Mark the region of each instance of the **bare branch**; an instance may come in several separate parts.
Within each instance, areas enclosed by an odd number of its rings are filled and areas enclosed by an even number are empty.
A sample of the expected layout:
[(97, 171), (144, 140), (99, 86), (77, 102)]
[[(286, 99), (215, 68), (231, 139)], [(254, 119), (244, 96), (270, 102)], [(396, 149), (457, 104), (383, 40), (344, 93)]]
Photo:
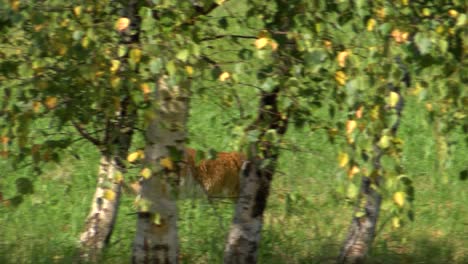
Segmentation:
[(103, 144), (100, 140), (92, 136), (91, 135), (82, 125), (72, 121), (72, 123), (75, 128), (81, 136), (89, 141), (96, 146), (102, 146)]

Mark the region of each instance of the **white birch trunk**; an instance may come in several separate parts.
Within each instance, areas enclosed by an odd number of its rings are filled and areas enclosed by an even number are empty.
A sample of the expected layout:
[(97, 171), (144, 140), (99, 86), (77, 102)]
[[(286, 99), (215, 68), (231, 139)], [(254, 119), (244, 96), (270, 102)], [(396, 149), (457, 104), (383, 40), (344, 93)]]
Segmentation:
[(249, 263), (256, 263), (257, 258), (257, 254), (263, 223), (263, 213), (267, 200), (270, 187), (271, 178), (260, 171), (254, 162), (249, 161), (245, 162), (241, 172), (241, 186), (240, 184), (241, 193), (237, 202), (234, 219), (229, 232), (224, 254), (224, 263), (234, 264)]
[(80, 256), (84, 260), (96, 262), (102, 250), (109, 241), (116, 219), (121, 193), (121, 184), (122, 170), (117, 164), (115, 158), (113, 158), (102, 156), (100, 161), (97, 188), (94, 195), (91, 209), (86, 221), (84, 230), (80, 236), (81, 251)]
[(270, 188), (279, 154), (276, 146), (276, 142), (271, 142), (265, 139), (264, 134), (268, 131), (274, 130), (278, 137), (282, 137), (286, 132), (288, 123), (287, 118), (279, 112), (277, 105), (278, 94), (281, 88), (277, 87), (270, 93), (266, 92), (262, 93), (259, 112), (257, 119), (248, 130), (259, 130), (260, 134), (257, 139), (257, 142), (253, 143), (249, 146), (249, 159), (243, 164), (241, 172), (240, 192), (236, 207), (235, 214), (227, 240), (224, 253), (224, 263), (231, 264), (248, 264), (257, 262), (257, 254), (260, 242), (263, 219), (263, 214), (266, 207)]
[[(380, 137), (377, 137), (373, 145), (373, 169), (379, 173), (371, 177), (363, 177), (361, 181), (361, 186), (356, 208), (354, 213), (363, 211), (364, 215), (359, 217), (354, 214), (348, 233), (347, 237), (343, 244), (337, 263), (344, 264), (353, 264), (364, 263), (376, 235), (376, 229), (380, 211), (382, 197), (378, 189), (382, 184), (384, 180), (380, 174), (381, 169), (381, 159), (384, 154), (384, 150), (379, 147), (377, 143)], [(404, 101), (401, 93), (397, 90), (390, 90), (398, 93), (399, 97), (398, 103), (392, 108), (396, 110), (398, 117), (395, 122), (390, 127), (392, 135), (395, 136), (399, 127), (402, 112), (404, 105)], [(391, 109), (389, 106), (387, 109)]]
[[(146, 165), (152, 172), (149, 178), (140, 180), (141, 188), (140, 193), (136, 236), (134, 241), (132, 263), (177, 263), (179, 250), (178, 242), (177, 217), (177, 208), (175, 198), (175, 192), (181, 171), (186, 137), (186, 125), (188, 114), (188, 81), (183, 87), (167, 85), (166, 77), (162, 77), (158, 84), (155, 101), (153, 115), (148, 127), (146, 137), (145, 161)], [(180, 156), (174, 158), (174, 152)]]

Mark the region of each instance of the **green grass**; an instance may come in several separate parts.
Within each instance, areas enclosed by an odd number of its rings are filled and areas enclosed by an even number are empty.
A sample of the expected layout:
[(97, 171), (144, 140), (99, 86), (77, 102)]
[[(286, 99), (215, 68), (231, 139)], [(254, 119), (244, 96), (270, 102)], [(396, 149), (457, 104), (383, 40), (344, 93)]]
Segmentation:
[[(325, 133), (319, 131), (314, 133), (292, 128), (287, 135), (288, 142), (304, 151), (283, 151), (274, 183), (266, 213), (259, 258), (260, 263), (334, 263), (352, 215), (352, 205), (344, 200), (337, 191), (339, 170), (336, 159), (338, 148), (327, 142)], [(453, 139), (458, 141), (452, 165), (446, 172), (450, 180), (445, 184), (435, 169), (436, 154), (430, 127), (423, 122), (423, 114), (416, 102), (409, 103), (401, 128), (401, 136), (405, 141), (403, 162), (406, 172), (413, 177), (416, 186), (415, 221), (395, 230), (388, 222), (384, 225), (389, 213), (383, 210), (380, 225), (384, 227), (379, 232), (369, 259), (370, 263), (468, 263), (468, 205), (467, 182), (458, 180), (458, 172), (465, 168), (467, 159), (467, 148), (461, 140), (462, 135)], [(13, 171), (5, 161), (1, 163), (2, 168), (0, 184), (6, 198), (14, 194), (14, 180), (20, 177), (34, 177), (34, 194), (26, 196), (22, 204), (15, 208), (0, 206), (0, 263), (71, 263), (76, 253), (77, 239), (87, 213), (94, 189), (99, 155), (92, 146), (84, 144), (77, 149), (82, 159), (67, 158), (59, 165), (48, 165), (44, 174), (36, 178), (29, 167)], [(225, 238), (228, 230), (234, 206), (228, 201), (222, 201), (211, 204), (202, 199), (180, 201), (179, 225), (182, 263), (221, 263)], [(219, 150), (229, 149), (231, 134), (221, 123), (235, 113), (235, 109), (227, 110), (210, 121), (205, 118), (205, 112), (220, 110), (209, 100), (194, 100), (191, 121), (191, 146), (212, 146)], [(115, 232), (103, 263), (129, 263), (132, 241), (136, 224), (131, 195), (125, 195), (122, 204)]]

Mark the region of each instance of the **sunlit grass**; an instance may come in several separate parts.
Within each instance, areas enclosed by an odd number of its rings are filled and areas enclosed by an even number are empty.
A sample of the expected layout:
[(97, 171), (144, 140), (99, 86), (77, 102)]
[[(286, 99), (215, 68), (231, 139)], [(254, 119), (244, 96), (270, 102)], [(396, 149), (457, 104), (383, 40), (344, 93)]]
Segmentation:
[[(265, 217), (259, 259), (260, 263), (334, 263), (352, 215), (353, 205), (344, 200), (337, 191), (339, 170), (336, 159), (338, 149), (327, 142), (327, 137), (323, 131), (314, 132), (298, 129), (291, 129), (288, 134), (286, 148), (297, 147), (294, 151), (285, 149), (282, 153)], [(466, 167), (467, 149), (460, 137), (452, 138), (458, 142), (449, 172), (449, 183), (443, 183), (434, 169), (436, 158), (430, 126), (423, 124), (423, 113), (418, 112), (418, 104), (414, 102), (409, 105), (402, 125), (401, 136), (405, 141), (403, 162), (407, 174), (412, 176), (416, 185), (415, 221), (395, 230), (388, 222), (378, 233), (370, 259), (370, 263), (466, 263), (468, 259), (468, 205), (467, 182), (458, 180), (458, 172)], [(78, 237), (88, 210), (94, 189), (98, 162), (98, 153), (91, 145), (82, 145), (77, 149), (82, 159), (67, 158), (59, 165), (50, 165), (45, 168), (43, 175), (36, 177), (30, 168), (14, 170), (3, 161), (1, 185), (6, 198), (14, 193), (14, 180), (19, 177), (30, 177), (34, 179), (34, 194), (26, 196), (22, 204), (17, 207), (0, 206), (0, 263), (70, 263), (74, 261)], [(202, 199), (179, 201), (179, 225), (182, 263), (221, 263), (225, 240), (234, 207), (229, 200), (218, 201), (212, 204)], [(229, 137), (233, 134), (223, 126), (223, 121), (235, 114), (235, 109), (227, 109), (223, 114), (207, 121), (203, 113), (220, 109), (208, 100), (199, 101), (195, 100), (190, 125), (192, 146), (211, 146), (218, 150), (229, 148)], [(109, 249), (105, 253), (104, 263), (129, 263), (136, 219), (133, 206), (133, 195), (125, 194), (116, 227)], [(386, 221), (388, 214), (383, 211), (380, 226)]]

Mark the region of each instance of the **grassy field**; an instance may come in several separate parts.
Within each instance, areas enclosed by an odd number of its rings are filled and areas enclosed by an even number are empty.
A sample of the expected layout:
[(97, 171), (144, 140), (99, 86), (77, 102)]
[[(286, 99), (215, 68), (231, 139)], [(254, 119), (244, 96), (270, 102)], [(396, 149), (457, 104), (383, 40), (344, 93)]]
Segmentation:
[[(338, 148), (328, 143), (325, 133), (291, 129), (286, 137), (291, 146), (299, 147), (300, 151), (283, 150), (266, 214), (259, 259), (259, 263), (334, 263), (352, 215), (352, 206), (336, 190), (341, 183), (337, 179), (339, 170), (336, 159)], [(447, 173), (449, 180), (444, 183), (436, 169), (435, 143), (431, 135), (431, 129), (424, 121), (424, 115), (417, 103), (413, 102), (408, 105), (401, 128), (401, 136), (405, 140), (404, 165), (407, 173), (413, 177), (416, 186), (415, 221), (395, 230), (387, 221), (387, 212), (382, 212), (379, 231), (369, 263), (468, 263), (468, 182), (458, 180), (458, 174), (467, 164), (467, 148), (459, 135), (452, 165)], [(77, 239), (86, 216), (95, 185), (98, 157), (96, 150), (91, 145), (80, 145), (76, 150), (83, 159), (79, 160), (72, 157), (65, 158), (60, 165), (48, 165), (43, 175), (36, 177), (30, 168), (14, 170), (4, 161), (0, 162), (1, 170), (0, 184), (5, 197), (13, 196), (15, 179), (21, 177), (34, 177), (34, 194), (25, 197), (24, 202), (16, 208), (0, 206), (0, 263), (71, 263), (76, 252)], [(211, 204), (203, 199), (180, 201), (180, 219), (179, 223), (182, 263), (221, 263), (224, 243), (234, 206), (228, 201), (221, 201)], [(195, 147), (209, 144), (220, 150), (230, 150), (230, 131), (226, 130), (222, 122), (234, 112), (224, 111), (216, 118), (207, 120), (205, 113), (219, 111), (219, 107), (206, 100), (193, 101), (192, 117), (190, 121), (191, 145)], [(124, 195), (115, 232), (103, 263), (128, 263), (130, 258), (130, 248), (136, 226), (132, 195)]]
[[(287, 149), (283, 150), (265, 216), (259, 259), (259, 263), (334, 263), (352, 216), (353, 206), (338, 190), (343, 184), (337, 160), (338, 147), (330, 144), (324, 131), (313, 132), (299, 129), (289, 129), (287, 136)], [(461, 133), (450, 139), (456, 142), (451, 167), (445, 173), (448, 177), (446, 182), (437, 168), (436, 145), (432, 135), (432, 129), (425, 121), (423, 106), (414, 101), (407, 104), (399, 133), (405, 142), (403, 163), (406, 173), (414, 179), (416, 191), (415, 210), (415, 221), (395, 230), (388, 221), (389, 212), (383, 211), (380, 220), (378, 234), (369, 259), (369, 263), (468, 263), (468, 181), (459, 181), (458, 173), (468, 165), (468, 149)], [(42, 175), (36, 177), (31, 168), (12, 169), (8, 161), (0, 160), (0, 190), (7, 199), (15, 194), (15, 179), (22, 177), (34, 179), (34, 193), (25, 197), (24, 202), (17, 207), (7, 207), (0, 205), (0, 263), (73, 263), (78, 239), (90, 205), (95, 186), (99, 155), (94, 147), (89, 144), (79, 144), (74, 149), (82, 158), (65, 157), (61, 163), (47, 165)], [(179, 201), (179, 225), (182, 263), (222, 263), (224, 243), (233, 212), (233, 205), (228, 199), (211, 204), (204, 199)], [(222, 109), (207, 95), (205, 99), (199, 98), (193, 100), (190, 124), (190, 145), (194, 147), (212, 147), (221, 151), (231, 150), (237, 145), (232, 141), (233, 129), (223, 123), (238, 114), (235, 108)], [(123, 198), (114, 234), (103, 263), (129, 263), (136, 222), (133, 205), (134, 196), (127, 194)], [(225, 60), (233, 59), (240, 45), (235, 49), (225, 43), (210, 43)], [(257, 34), (258, 30), (246, 33), (246, 28), (230, 24), (229, 33)], [(244, 101), (251, 104), (245, 108), (252, 109), (256, 102), (247, 96), (250, 92), (243, 90)], [(229, 93), (222, 86), (216, 93)], [(235, 4), (237, 12), (242, 9), (242, 4)], [(129, 171), (130, 175), (137, 175), (137, 169)]]

